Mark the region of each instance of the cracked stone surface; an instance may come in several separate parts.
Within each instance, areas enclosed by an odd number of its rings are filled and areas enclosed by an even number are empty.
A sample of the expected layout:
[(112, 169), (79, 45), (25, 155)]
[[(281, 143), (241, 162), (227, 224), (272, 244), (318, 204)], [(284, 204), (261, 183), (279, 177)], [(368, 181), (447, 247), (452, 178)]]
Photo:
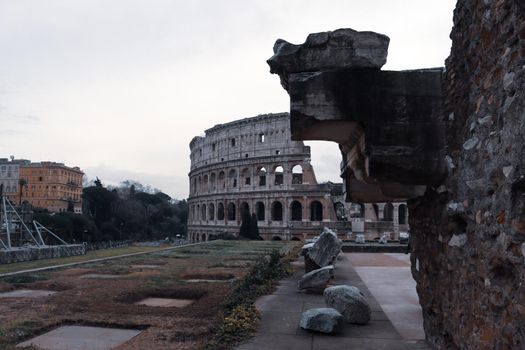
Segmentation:
[(54, 330), (17, 345), (19, 347), (35, 346), (43, 350), (108, 350), (120, 345), (141, 333), (143, 331), (137, 330), (109, 328), (78, 326), (63, 326)]
[(54, 294), (58, 292), (54, 291), (46, 290), (35, 290), (21, 289), (19, 290), (15, 290), (10, 292), (0, 293), (0, 298), (40, 298), (49, 296)]

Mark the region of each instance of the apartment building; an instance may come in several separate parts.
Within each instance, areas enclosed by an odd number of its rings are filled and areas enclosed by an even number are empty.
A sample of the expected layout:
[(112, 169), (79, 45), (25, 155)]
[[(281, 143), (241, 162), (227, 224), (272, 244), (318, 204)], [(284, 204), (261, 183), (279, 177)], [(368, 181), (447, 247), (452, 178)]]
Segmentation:
[(32, 163), (21, 165), (19, 169), (19, 177), (24, 180), (25, 184), (22, 193), (22, 201), (26, 201), (39, 208), (45, 208), (53, 212), (58, 212), (73, 211), (76, 213), (82, 213), (82, 182), (84, 173), (77, 167), (70, 167), (66, 166), (62, 163), (43, 161), (42, 162)]
[(25, 159), (16, 159), (13, 157), (9, 158), (0, 158), (0, 184), (3, 188), (3, 193), (7, 199), (14, 203), (19, 204), (19, 167), (22, 165), (26, 165), (30, 163), (30, 161)]

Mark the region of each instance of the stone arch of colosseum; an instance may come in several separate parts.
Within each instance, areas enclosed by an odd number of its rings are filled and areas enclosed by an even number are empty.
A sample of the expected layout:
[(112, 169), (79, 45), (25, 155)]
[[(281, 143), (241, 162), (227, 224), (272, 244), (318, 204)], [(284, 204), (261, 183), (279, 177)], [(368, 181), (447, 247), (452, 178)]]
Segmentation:
[(393, 220), (398, 218), (399, 203), (377, 204), (375, 212), (370, 205), (363, 205), (359, 215), (355, 214), (351, 206), (342, 197), (342, 184), (318, 183), (310, 159), (310, 148), (299, 141), (292, 141), (290, 133), (290, 118), (288, 113), (262, 115), (219, 125), (207, 130), (204, 137), (195, 137), (190, 144), (191, 158), (188, 231), (188, 238), (192, 241), (202, 241), (222, 235), (238, 236), (243, 213), (254, 214), (258, 221), (259, 232), (264, 239), (301, 240), (318, 235), (324, 226), (337, 230), (341, 238), (346, 239), (351, 231), (370, 228), (367, 239), (377, 238), (386, 228), (395, 238), (400, 228), (406, 226), (407, 213), (406, 206), (402, 209), (405, 224), (395, 225)]

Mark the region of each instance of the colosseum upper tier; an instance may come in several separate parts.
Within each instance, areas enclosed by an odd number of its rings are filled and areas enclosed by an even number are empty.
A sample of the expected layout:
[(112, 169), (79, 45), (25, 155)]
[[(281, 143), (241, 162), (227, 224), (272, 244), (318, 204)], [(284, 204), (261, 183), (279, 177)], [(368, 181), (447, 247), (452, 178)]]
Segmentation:
[(310, 148), (301, 141), (291, 141), (290, 128), (290, 118), (288, 113), (262, 115), (215, 126), (207, 130), (204, 137), (196, 137), (190, 142), (191, 158), (190, 185), (188, 235), (190, 240), (197, 241), (207, 240), (213, 235), (224, 234), (239, 235), (241, 220), (241, 213), (245, 211), (256, 214), (260, 234), (264, 239), (301, 240), (318, 234), (323, 226), (350, 230), (351, 223), (343, 221), (338, 221), (331, 195), (332, 191), (340, 186), (329, 184), (318, 184), (310, 160)]

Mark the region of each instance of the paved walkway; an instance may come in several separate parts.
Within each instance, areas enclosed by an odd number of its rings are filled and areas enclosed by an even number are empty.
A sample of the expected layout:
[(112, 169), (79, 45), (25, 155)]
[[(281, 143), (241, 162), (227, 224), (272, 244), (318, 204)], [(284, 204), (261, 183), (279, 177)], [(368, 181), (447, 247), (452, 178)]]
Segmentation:
[[(372, 309), (372, 321), (367, 325), (363, 326), (346, 324), (341, 335), (327, 335), (303, 331), (298, 325), (302, 311), (310, 308), (325, 307), (323, 296), (297, 292), (296, 285), (304, 270), (300, 269), (297, 273), (281, 282), (275, 293), (259, 298), (255, 305), (261, 312), (261, 322), (256, 336), (246, 343), (239, 346), (236, 350), (262, 350), (266, 349), (277, 350), (319, 350), (342, 349), (379, 350), (418, 350), (429, 349), (422, 339), (422, 323), (415, 323), (411, 317), (408, 325), (401, 327), (407, 314), (413, 313), (412, 300), (406, 301), (400, 296), (407, 291), (402, 288), (390, 288), (389, 283), (369, 283), (377, 277), (361, 279), (368, 273), (365, 269), (371, 265), (389, 270), (394, 267), (400, 272), (403, 267), (406, 274), (399, 273), (395, 276), (403, 286), (405, 282), (410, 286), (407, 276), (414, 283), (410, 275), (409, 268), (400, 256), (389, 254), (343, 253), (337, 263), (333, 285), (346, 284), (358, 287), (365, 295), (369, 301)], [(392, 307), (387, 314), (380, 303), (386, 295), (386, 305), (392, 304), (388, 298), (396, 295), (395, 304), (400, 307), (395, 311)], [(382, 294), (378, 289), (390, 290)]]
[(425, 339), (424, 331), (422, 327), (423, 321), (421, 309), (416, 289), (416, 283), (411, 276), (410, 267), (410, 259), (408, 254), (351, 254), (349, 258), (352, 265), (360, 277), (366, 285), (396, 329), (404, 339), (408, 339), (421, 340)]

